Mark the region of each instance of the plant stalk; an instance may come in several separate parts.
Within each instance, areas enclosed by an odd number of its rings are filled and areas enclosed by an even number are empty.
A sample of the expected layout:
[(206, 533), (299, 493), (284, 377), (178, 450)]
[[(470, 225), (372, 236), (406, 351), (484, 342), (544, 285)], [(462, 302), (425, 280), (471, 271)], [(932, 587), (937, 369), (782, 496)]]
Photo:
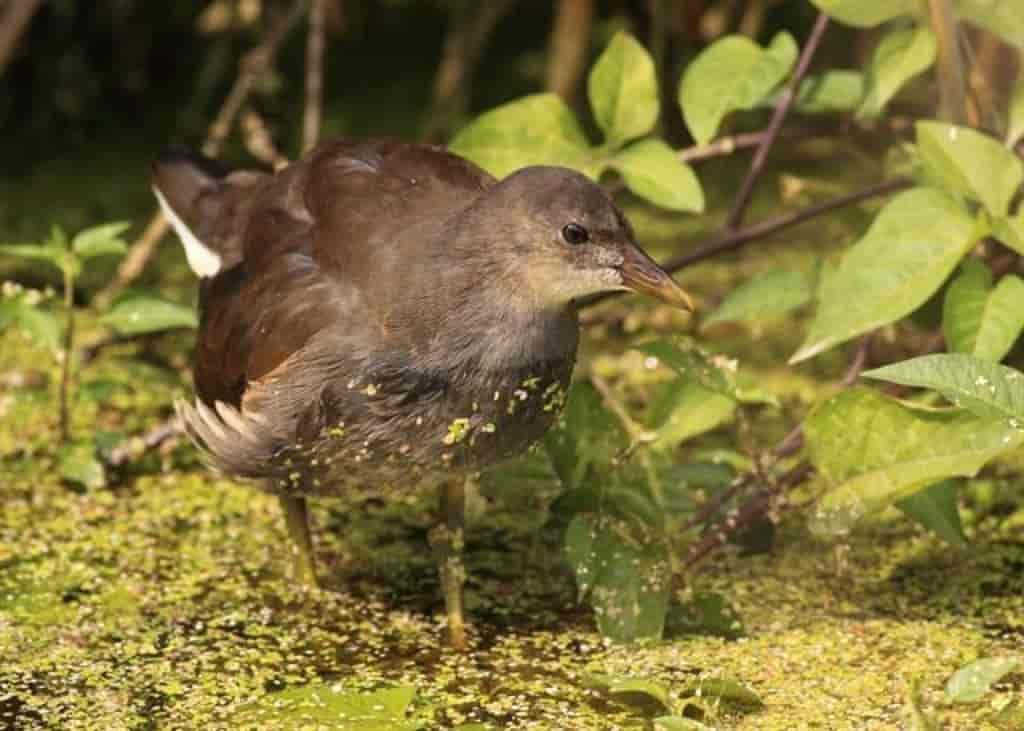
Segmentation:
[(66, 310), (66, 317), (59, 394), (59, 431), (61, 444), (66, 444), (70, 439), (69, 394), (71, 374), (72, 351), (74, 342), (74, 300), (73, 296), (74, 278), (69, 265), (65, 263), (62, 268), (64, 287), (64, 303)]
[(967, 118), (966, 85), (963, 59), (960, 51), (957, 20), (953, 6), (952, 0), (925, 0), (930, 24), (937, 40), (938, 50), (938, 75), (940, 90), (940, 114), (943, 119), (954, 124), (964, 124)]

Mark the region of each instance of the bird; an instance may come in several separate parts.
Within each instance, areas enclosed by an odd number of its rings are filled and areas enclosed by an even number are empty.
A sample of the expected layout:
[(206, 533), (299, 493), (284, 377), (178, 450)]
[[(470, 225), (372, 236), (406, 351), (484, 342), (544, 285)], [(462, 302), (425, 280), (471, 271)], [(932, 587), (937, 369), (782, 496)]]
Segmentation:
[(462, 595), (465, 573), (461, 557), (466, 479), (529, 448), (552, 425), (566, 399), (579, 339), (578, 299), (600, 292), (632, 290), (692, 311), (689, 295), (637, 244), (631, 225), (604, 188), (577, 171), (558, 166), (528, 166), (499, 179), (443, 147), (391, 140), (336, 139), (277, 171), (235, 170), (182, 146), (167, 147), (152, 164), (152, 187), (161, 209), (182, 242), (188, 263), (199, 279), (199, 323), (194, 356), (194, 400), (175, 403), (182, 427), (212, 469), (278, 496), (290, 538), (293, 580), (307, 586), (318, 585), (306, 499), (343, 495), (358, 486), (372, 485), (386, 497), (388, 489), (433, 489), (440, 492), (441, 522), (430, 534), (444, 595), (449, 643), (462, 650), (467, 644)]

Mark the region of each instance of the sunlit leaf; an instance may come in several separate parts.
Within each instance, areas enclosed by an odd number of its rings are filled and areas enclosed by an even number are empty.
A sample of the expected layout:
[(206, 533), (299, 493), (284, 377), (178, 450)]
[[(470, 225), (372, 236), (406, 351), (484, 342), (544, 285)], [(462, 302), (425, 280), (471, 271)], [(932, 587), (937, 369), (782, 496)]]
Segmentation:
[(969, 258), (964, 261), (959, 272), (952, 280), (946, 291), (943, 307), (943, 332), (949, 351), (971, 353), (974, 349), (984, 316), (986, 304), (993, 284), (991, 271), (983, 261), (975, 258)]
[(734, 321), (761, 320), (786, 314), (810, 301), (812, 294), (810, 285), (806, 277), (799, 271), (782, 269), (775, 269), (759, 275), (731, 291), (716, 311), (705, 319), (702, 326), (706, 328), (718, 322)]
[(738, 680), (726, 677), (714, 677), (695, 680), (679, 692), (681, 696), (692, 696), (751, 706), (761, 706), (763, 702), (757, 693)]
[(7, 244), (0, 246), (0, 256), (4, 256), (26, 260), (33, 260), (47, 262), (58, 268), (62, 268), (66, 250), (45, 244)]
[(638, 345), (634, 348), (656, 359), (654, 365), (660, 363), (674, 370), (680, 375), (695, 381), (706, 389), (722, 395), (740, 403), (778, 405), (774, 396), (762, 390), (741, 384), (737, 378), (738, 362), (723, 355), (714, 355), (707, 352), (691, 339), (684, 337), (678, 337), (671, 340), (660, 340)]
[(888, 103), (907, 82), (925, 71), (934, 63), (937, 51), (935, 36), (929, 28), (923, 25), (917, 25), (910, 28), (897, 29), (890, 32), (879, 42), (866, 68), (866, 95), (858, 111), (858, 117), (874, 117), (880, 114)]
[(594, 116), (605, 137), (606, 142), (613, 147), (650, 132), (656, 122), (659, 110), (658, 88), (654, 64), (647, 50), (628, 33), (618, 32), (592, 68), (588, 81), (588, 93)]
[(84, 230), (77, 234), (71, 242), (71, 248), (73, 252), (84, 260), (103, 255), (123, 255), (127, 250), (127, 245), (120, 236), (132, 225), (127, 222), (117, 222), (101, 225)]
[(810, 0), (814, 5), (834, 19), (842, 23), (859, 27), (872, 27), (901, 16), (912, 14), (917, 10), (918, 4), (916, 0)]
[(946, 696), (949, 701), (955, 703), (975, 703), (979, 701), (1005, 676), (1018, 671), (1024, 668), (1024, 656), (1006, 656), (979, 659), (957, 670), (946, 683)]
[(1000, 216), (993, 219), (993, 235), (1010, 248), (1024, 255), (1024, 209), (1014, 218)]
[(850, 389), (828, 400), (813, 411), (805, 422), (804, 431), (811, 460), (830, 489), (819, 501), (811, 518), (811, 526), (817, 532), (829, 535), (844, 535), (863, 517), (874, 514), (930, 484), (949, 477), (971, 477), (991, 459), (1024, 443), (1024, 431), (1006, 418), (979, 417), (961, 410), (933, 411), (912, 408), (867, 389)]
[(95, 443), (88, 441), (80, 441), (62, 448), (59, 457), (59, 474), (62, 479), (78, 484), (90, 489), (103, 487), (106, 483), (106, 478), (104, 466), (97, 456)]
[(967, 543), (963, 530), (958, 504), (960, 485), (958, 480), (944, 480), (927, 487), (896, 503), (897, 508), (921, 525), (952, 545), (963, 546)]
[(788, 76), (796, 61), (798, 50), (796, 43), (788, 33), (778, 33), (767, 48), (763, 48), (744, 36), (733, 35), (717, 40), (688, 65), (679, 86), (678, 99), (687, 125), (698, 144), (706, 144), (715, 136), (724, 118), (732, 111), (753, 109), (774, 91), (779, 84)]
[(52, 352), (58, 352), (61, 348), (61, 326), (55, 313), (30, 302), (25, 296), (21, 295), (6, 299), (0, 299), (0, 330), (6, 327), (14, 327), (35, 342)]
[(795, 363), (808, 359), (835, 345), (895, 321), (911, 313), (927, 300), (943, 283), (976, 239), (976, 224), (956, 201), (939, 191), (927, 188), (916, 188), (899, 195), (889, 202), (873, 223), (866, 235), (846, 252), (837, 270), (823, 279), (819, 296), (819, 305), (808, 336), (789, 362)]
[(956, 9), (960, 18), (971, 22), (997, 35), (1007, 42), (1024, 50), (1024, 3), (1004, 0), (956, 0)]
[(921, 121), (916, 124), (918, 151), (927, 175), (941, 185), (947, 192), (981, 202), (993, 217), (1007, 215), (1010, 202), (1024, 181), (1024, 164), (1019, 157), (991, 137), (971, 129), (934, 121)]
[(133, 291), (124, 294), (115, 301), (108, 312), (99, 319), (102, 323), (125, 335), (135, 335), (151, 333), (181, 328), (194, 328), (199, 325), (194, 309), (173, 302), (156, 295), (139, 291)]
[(572, 167), (595, 176), (597, 171), (591, 168), (591, 149), (576, 117), (562, 99), (554, 94), (535, 94), (503, 105), (483, 114), (458, 133), (449, 146), (452, 151), (471, 160), (499, 179), (520, 168), (531, 165), (559, 165)]
[(1024, 374), (1015, 369), (965, 354), (951, 353), (921, 356), (863, 373), (864, 377), (915, 387), (937, 390), (952, 403), (982, 417), (1011, 419), (1015, 428), (1018, 421), (1024, 426)]
[(698, 213), (704, 211), (704, 196), (700, 183), (691, 167), (681, 161), (676, 153), (663, 141), (651, 138), (639, 141), (624, 149), (608, 161), (608, 166), (618, 171), (629, 189), (637, 195), (661, 207), (672, 210)]
[(820, 74), (807, 77), (800, 83), (794, 103), (797, 109), (805, 113), (845, 112), (855, 109), (862, 101), (865, 91), (865, 77), (861, 72), (846, 70), (828, 70)]

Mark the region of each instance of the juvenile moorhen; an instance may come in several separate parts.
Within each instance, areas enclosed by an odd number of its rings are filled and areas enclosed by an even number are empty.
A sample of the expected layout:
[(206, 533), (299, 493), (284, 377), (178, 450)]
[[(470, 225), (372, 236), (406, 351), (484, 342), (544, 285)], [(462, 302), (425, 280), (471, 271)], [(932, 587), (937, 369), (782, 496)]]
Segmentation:
[(190, 266), (200, 278), (200, 322), (194, 371), (197, 400), (178, 407), (185, 429), (213, 467), (230, 476), (255, 480), (280, 499), (293, 543), (294, 569), (301, 581), (316, 584), (305, 497), (338, 495), (358, 484), (440, 486), (445, 526), (431, 534), (440, 565), (452, 645), (463, 646), (461, 538), (464, 477), (520, 452), (543, 435), (560, 410), (574, 362), (579, 334), (574, 299), (598, 291), (632, 289), (689, 309), (689, 297), (636, 245), (631, 227), (603, 189), (572, 169), (529, 166), (499, 181), (471, 163), (438, 147), (383, 141), (335, 141), (276, 173), (225, 170), (216, 162), (182, 148), (170, 148), (154, 165), (153, 184), (158, 200), (183, 243)]

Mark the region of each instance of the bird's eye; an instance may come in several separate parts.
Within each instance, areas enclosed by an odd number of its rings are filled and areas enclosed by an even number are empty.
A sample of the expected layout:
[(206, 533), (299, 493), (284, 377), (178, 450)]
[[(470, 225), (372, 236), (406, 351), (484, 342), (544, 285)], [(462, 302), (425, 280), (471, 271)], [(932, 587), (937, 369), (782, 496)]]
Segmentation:
[(561, 233), (562, 237), (568, 244), (575, 245), (583, 244), (590, 240), (590, 235), (586, 228), (576, 223), (569, 223), (562, 229)]

